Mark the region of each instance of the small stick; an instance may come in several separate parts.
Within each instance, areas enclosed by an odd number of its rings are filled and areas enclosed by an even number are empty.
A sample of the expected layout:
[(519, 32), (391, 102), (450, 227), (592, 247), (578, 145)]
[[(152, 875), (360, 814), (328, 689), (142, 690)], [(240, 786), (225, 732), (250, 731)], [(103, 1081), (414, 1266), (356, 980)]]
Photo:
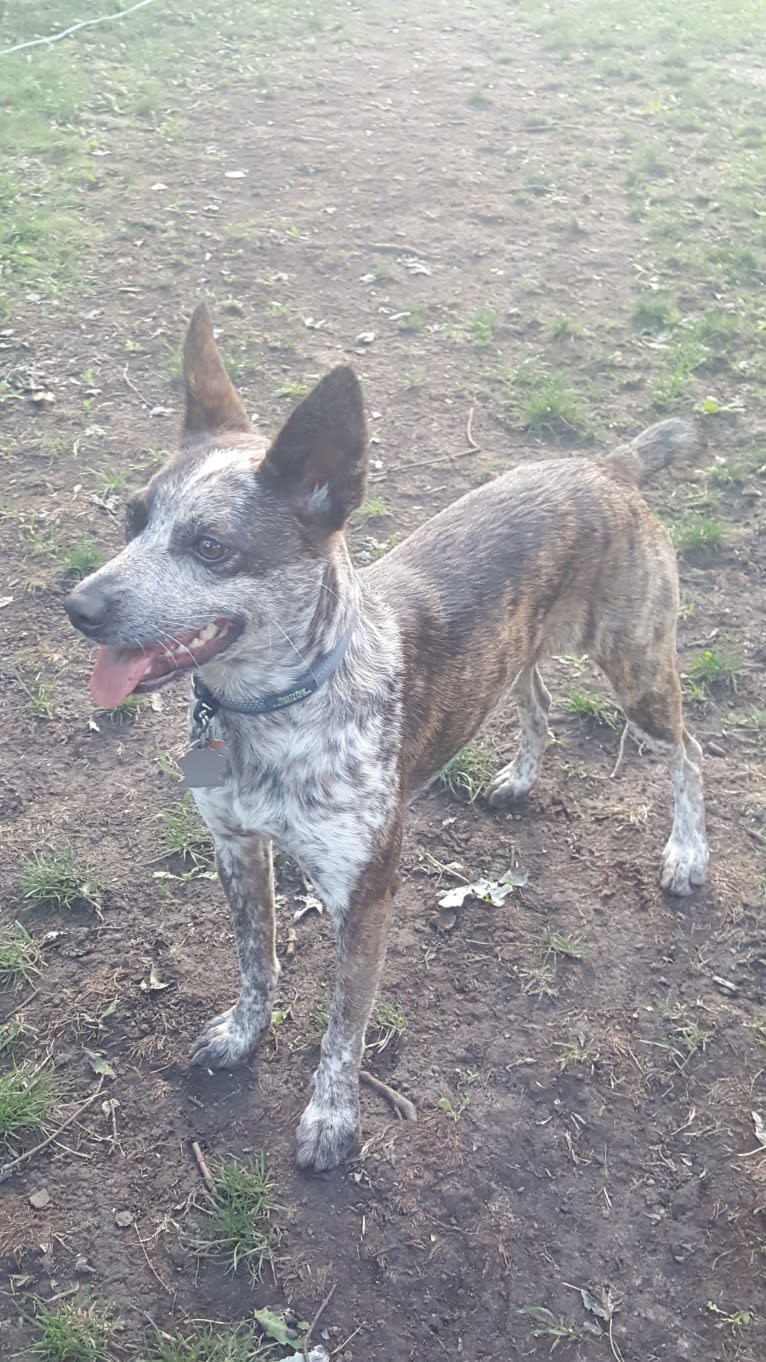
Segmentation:
[(192, 1140), (191, 1147), (196, 1162), (202, 1177), (209, 1191), (215, 1191), (215, 1181), (211, 1173), (198, 1142)]
[(303, 1341), (303, 1350), (304, 1362), (308, 1362), (309, 1354), (309, 1345), (311, 1336), (320, 1318), (333, 1296), (337, 1287), (337, 1281), (333, 1285), (316, 1312), (308, 1328)]
[(133, 1225), (144, 1256), (148, 1266), (155, 1278), (168, 1295), (172, 1296), (172, 1291), (158, 1274), (151, 1261), (147, 1252), (144, 1241), (141, 1236), (137, 1225), (134, 1220)]
[(128, 365), (126, 364), (123, 374), (123, 378), (126, 384), (138, 397), (142, 403), (144, 405), (148, 407), (150, 404), (131, 379), (128, 372)]
[(360, 1070), (359, 1079), (377, 1093), (387, 1099), (399, 1115), (401, 1119), (416, 1122), (417, 1118), (417, 1112), (413, 1103), (366, 1070)]
[(610, 780), (616, 777), (623, 759), (625, 743), (629, 725), (626, 721), (620, 739), (617, 758), (613, 769), (610, 775)]
[(103, 1084), (103, 1079), (97, 1088), (64, 1123), (60, 1126), (50, 1135), (32, 1149), (23, 1153), (0, 1168), (0, 1183), (4, 1182), (16, 1168), (26, 1162), (53, 1142), (71, 1125), (76, 1121), (79, 1117), (96, 1099), (102, 1090)]
[(472, 422), (475, 408), (472, 406), (469, 412), (466, 427), (466, 435), (469, 448), (478, 452), (481, 447), (473, 440), (472, 431)]
[(404, 464), (389, 470), (389, 476), (419, 468), (433, 465), (446, 460), (461, 458), (479, 452), (481, 447), (473, 443), (469, 448), (464, 449), (455, 453), (450, 453), (411, 463)]

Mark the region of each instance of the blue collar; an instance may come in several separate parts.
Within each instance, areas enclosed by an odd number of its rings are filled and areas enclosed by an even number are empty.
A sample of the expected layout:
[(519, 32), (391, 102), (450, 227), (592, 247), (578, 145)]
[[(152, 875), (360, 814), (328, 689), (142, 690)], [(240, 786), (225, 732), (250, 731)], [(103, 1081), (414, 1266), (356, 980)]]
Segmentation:
[(193, 690), (197, 700), (193, 714), (194, 722), (203, 729), (207, 728), (215, 714), (221, 710), (255, 716), (281, 711), (311, 696), (334, 673), (346, 652), (353, 630), (351, 624), (330, 651), (319, 656), (308, 670), (299, 677), (288, 691), (268, 694), (243, 704), (235, 704), (216, 697), (204, 683), (197, 672), (193, 677)]

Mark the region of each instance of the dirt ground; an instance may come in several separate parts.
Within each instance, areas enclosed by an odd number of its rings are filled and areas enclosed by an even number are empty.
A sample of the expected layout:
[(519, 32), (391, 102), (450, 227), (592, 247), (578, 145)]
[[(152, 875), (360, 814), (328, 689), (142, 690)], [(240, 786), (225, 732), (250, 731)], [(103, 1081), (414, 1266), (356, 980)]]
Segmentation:
[[(764, 370), (753, 313), (760, 287), (746, 259), (706, 274), (685, 250), (720, 246), (711, 185), (721, 171), (704, 122), (662, 124), (675, 69), (658, 49), (551, 43), (550, 9), (428, 1), (415, 12), (333, 9), (293, 55), (283, 46), (260, 78), (261, 51), (250, 52), (167, 95), (179, 129), (161, 137), (151, 119), (125, 137), (119, 109), (93, 113), (90, 131), (104, 152), (82, 201), (88, 236), (74, 283), (57, 298), (26, 284), (3, 325), (2, 598), (3, 649), (2, 912), (44, 943), (41, 974), (5, 997), (3, 1019), (21, 1015), (28, 1029), (14, 1058), (48, 1059), (58, 1088), (53, 1131), (101, 1084), (98, 1100), (0, 1187), (1, 1355), (31, 1357), (33, 1298), (96, 1301), (118, 1317), (114, 1358), (145, 1357), (149, 1323), (182, 1334), (191, 1321), (245, 1322), (263, 1304), (309, 1320), (334, 1285), (316, 1334), (346, 1362), (495, 1362), (550, 1353), (583, 1360), (763, 1362), (766, 1159), (751, 1114), (765, 1113), (766, 1028), (764, 706)], [(317, 1056), (316, 1019), (332, 977), (331, 926), (314, 912), (293, 922), (304, 889), (295, 866), (281, 866), (279, 1027), (256, 1060), (233, 1074), (192, 1071), (185, 1057), (202, 1023), (232, 1002), (238, 982), (223, 892), (188, 859), (163, 854), (163, 832), (180, 796), (168, 760), (183, 752), (184, 687), (116, 721), (92, 712), (87, 693), (88, 655), (60, 608), (73, 568), (65, 550), (87, 535), (105, 558), (120, 545), (123, 495), (174, 441), (180, 402), (176, 350), (193, 303), (207, 297), (249, 412), (272, 431), (307, 385), (338, 360), (352, 361), (364, 384), (373, 441), (369, 499), (351, 534), (361, 563), (486, 477), (528, 459), (603, 449), (668, 412), (697, 413), (709, 442), (699, 467), (661, 475), (646, 495), (678, 533), (683, 603), (678, 635), (690, 726), (703, 745), (712, 859), (710, 885), (680, 903), (661, 894), (657, 866), (669, 825), (670, 785), (662, 765), (627, 742), (618, 762), (622, 723), (595, 701), (606, 685), (578, 658), (552, 663), (553, 735), (538, 788), (519, 811), (503, 815), (435, 789), (413, 804), (383, 990), (407, 1020), (401, 1037), (368, 1056), (368, 1067), (417, 1102), (418, 1125), (402, 1125), (370, 1090), (362, 1093), (364, 1148), (346, 1169), (316, 1178), (297, 1174), (292, 1141)], [(192, 1140), (212, 1165), (264, 1151), (276, 1188), (279, 1253), (259, 1284), (196, 1256), (191, 1244), (201, 1186)], [(23, 866), (35, 852), (71, 846), (97, 869), (100, 907), (46, 908), (22, 896)], [(470, 898), (453, 918), (437, 908), (455, 866), (469, 879), (517, 868), (528, 877), (500, 909)], [(741, 46), (719, 63), (723, 90), (744, 125), (764, 111), (754, 56)], [(675, 383), (666, 362), (686, 324), (716, 311), (733, 323)], [(575, 410), (552, 395), (548, 417), (529, 413), (524, 373), (562, 374), (581, 399)], [(698, 217), (673, 233), (655, 230), (662, 185)], [(505, 708), (482, 738), (498, 761), (515, 747), (515, 715)], [(672, 296), (673, 313), (653, 324), (640, 307)], [(692, 665), (703, 653), (731, 661), (711, 677)], [(0, 1163), (37, 1143), (33, 1134), (2, 1150)], [(105, 1057), (113, 1076), (96, 1076), (87, 1052)], [(646, 146), (673, 168), (652, 172)], [(28, 1197), (43, 1188), (50, 1201), (37, 1211)]]

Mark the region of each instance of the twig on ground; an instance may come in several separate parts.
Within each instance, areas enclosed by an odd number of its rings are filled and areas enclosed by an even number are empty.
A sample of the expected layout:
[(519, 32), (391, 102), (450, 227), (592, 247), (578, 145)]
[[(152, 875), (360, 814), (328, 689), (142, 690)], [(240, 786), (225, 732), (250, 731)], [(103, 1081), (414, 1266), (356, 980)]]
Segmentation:
[(162, 1279), (154, 1267), (147, 1252), (144, 1241), (141, 1236), (137, 1225), (134, 1220), (133, 1224), (139, 1243), (148, 1266), (154, 1277), (163, 1288), (168, 1295), (172, 1296), (173, 1292)]
[(134, 392), (141, 402), (147, 407), (151, 405), (129, 376), (127, 363), (123, 371), (123, 380), (131, 391)]
[(303, 1353), (305, 1362), (308, 1362), (310, 1340), (313, 1332), (320, 1318), (333, 1296), (337, 1287), (337, 1281), (330, 1289), (318, 1308), (308, 1328), (303, 1341)]
[(385, 1098), (393, 1107), (402, 1120), (417, 1122), (417, 1112), (413, 1103), (376, 1077), (367, 1071), (361, 1069), (359, 1078), (374, 1091)]
[(129, 8), (86, 20), (79, 21), (63, 31), (48, 36), (25, 41), (0, 51), (0, 57), (31, 48), (56, 42), (84, 28), (93, 26), (116, 19), (120, 19), (146, 6), (155, 2), (155, 0), (138, 0)]
[(475, 408), (472, 405), (467, 419), (466, 430), (466, 436), (469, 449), (473, 449), (475, 451), (480, 451), (481, 446), (474, 441), (472, 433), (472, 422)]
[(192, 1140), (191, 1148), (200, 1173), (209, 1191), (215, 1191), (215, 1182), (198, 1142)]
[(103, 1088), (103, 1080), (101, 1080), (96, 1090), (57, 1129), (36, 1146), (20, 1155), (0, 1168), (0, 1183), (4, 1182), (15, 1170), (53, 1142), (71, 1125), (75, 1122), (84, 1111), (96, 1100)]
[(610, 775), (610, 779), (614, 779), (617, 775), (623, 759), (625, 743), (629, 726), (626, 721), (623, 729), (620, 740), (617, 757), (614, 767)]

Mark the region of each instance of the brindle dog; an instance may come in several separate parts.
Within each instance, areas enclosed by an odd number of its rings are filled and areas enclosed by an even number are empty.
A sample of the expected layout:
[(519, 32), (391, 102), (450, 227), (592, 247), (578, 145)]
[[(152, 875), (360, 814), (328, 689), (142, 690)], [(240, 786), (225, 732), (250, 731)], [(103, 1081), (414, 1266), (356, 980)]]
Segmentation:
[(73, 623), (100, 647), (90, 688), (98, 704), (110, 706), (194, 672), (197, 699), (190, 722), (196, 755), (216, 769), (197, 777), (196, 802), (214, 836), (219, 874), (233, 915), (243, 988), (235, 1005), (206, 1026), (193, 1049), (193, 1061), (215, 1069), (244, 1061), (268, 1027), (277, 974), (271, 841), (296, 858), (326, 903), (337, 934), (337, 973), (332, 1009), (311, 1096), (298, 1128), (298, 1163), (328, 1170), (342, 1160), (358, 1134), (358, 1078), (366, 1027), (383, 966), (406, 804), (476, 732), (504, 695), (512, 694), (520, 714), (519, 751), (488, 787), (489, 803), (501, 807), (527, 794), (537, 776), (547, 734), (548, 694), (537, 668), (547, 654), (586, 651), (610, 678), (627, 718), (645, 741), (668, 759), (676, 809), (662, 864), (662, 888), (683, 895), (705, 880), (707, 861), (699, 745), (684, 730), (675, 645), (678, 593), (675, 557), (669, 538), (638, 493), (643, 479), (695, 445), (692, 430), (677, 419), (654, 426), (598, 464), (579, 457), (525, 465), (470, 493), (363, 572), (353, 569), (344, 540), (345, 522), (364, 496), (368, 452), (361, 388), (349, 367), (333, 369), (296, 409), (268, 448), (251, 426), (218, 354), (207, 309), (198, 307), (189, 326), (184, 353), (186, 412), (180, 451), (128, 505), (128, 547), (77, 587), (65, 604)]

